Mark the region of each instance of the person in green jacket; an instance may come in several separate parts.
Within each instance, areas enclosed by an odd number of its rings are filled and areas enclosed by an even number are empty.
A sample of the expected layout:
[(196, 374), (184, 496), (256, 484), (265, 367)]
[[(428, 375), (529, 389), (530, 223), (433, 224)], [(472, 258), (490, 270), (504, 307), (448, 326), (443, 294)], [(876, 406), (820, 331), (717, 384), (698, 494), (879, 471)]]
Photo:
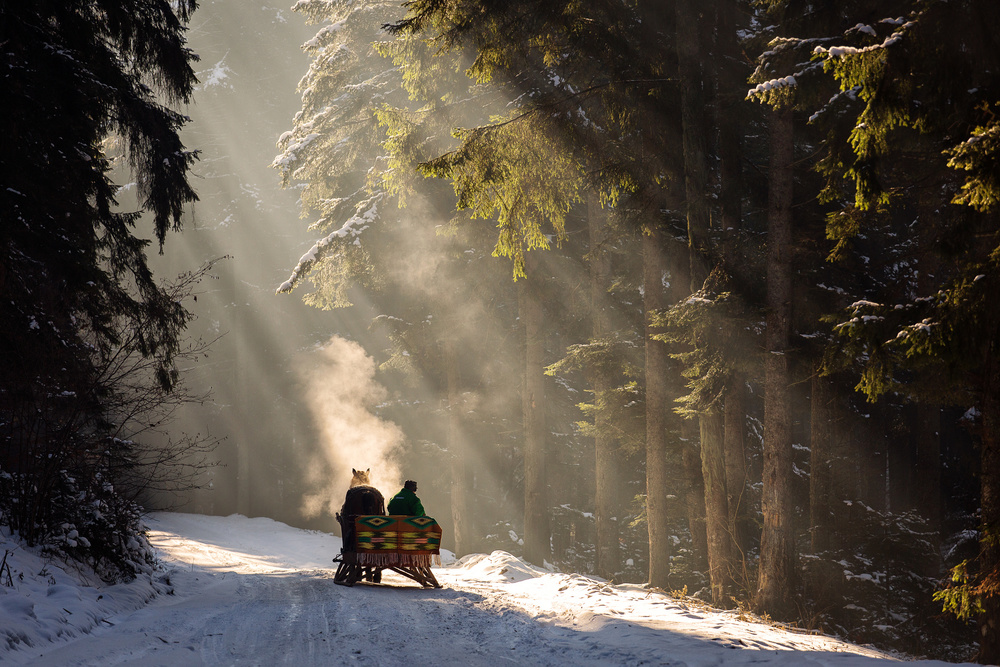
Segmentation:
[(414, 480), (409, 480), (405, 482), (403, 489), (398, 493), (389, 501), (387, 510), (389, 515), (425, 516), (425, 512), (420, 499), (416, 496), (417, 484)]

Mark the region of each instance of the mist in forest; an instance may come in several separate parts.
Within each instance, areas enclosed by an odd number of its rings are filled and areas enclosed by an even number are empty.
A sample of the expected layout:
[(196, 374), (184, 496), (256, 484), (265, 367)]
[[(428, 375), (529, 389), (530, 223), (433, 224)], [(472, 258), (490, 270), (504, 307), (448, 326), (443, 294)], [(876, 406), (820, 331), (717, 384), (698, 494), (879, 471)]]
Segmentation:
[[(197, 390), (212, 392), (206, 404), (185, 406), (171, 430), (220, 439), (214, 455), (216, 465), (204, 471), (201, 490), (177, 496), (159, 496), (148, 504), (189, 511), (271, 517), (297, 525), (335, 529), (332, 515), (316, 511), (342, 502), (352, 466), (372, 467), (377, 479), (396, 482), (386, 457), (399, 436), (362, 406), (381, 391), (371, 378), (372, 363), (352, 340), (368, 335), (366, 317), (347, 317), (309, 307), (296, 296), (275, 297), (274, 290), (287, 276), (296, 259), (315, 241), (298, 214), (297, 190), (281, 190), (275, 172), (267, 167), (275, 153), (275, 140), (288, 126), (300, 103), (294, 88), (309, 62), (299, 48), (316, 30), (286, 8), (232, 1), (207, 3), (198, 8), (189, 33), (190, 47), (201, 56), (197, 71), (199, 82), (183, 137), (187, 147), (201, 151), (192, 179), (200, 200), (186, 214), (183, 232), (169, 236), (162, 255), (150, 257), (155, 270), (165, 279), (224, 256), (196, 292), (197, 301), (187, 304), (196, 318), (189, 327), (190, 336), (213, 342), (207, 357), (183, 370), (185, 380)], [(362, 424), (373, 425), (375, 438), (365, 439)]]
[[(213, 463), (201, 476), (201, 490), (151, 497), (147, 506), (226, 515), (268, 516), (298, 526), (337, 531), (333, 516), (342, 503), (353, 468), (371, 468), (373, 482), (388, 499), (407, 478), (418, 479), (425, 507), (447, 527), (450, 523), (446, 407), (442, 400), (445, 363), (437, 356), (431, 367), (405, 367), (407, 359), (371, 356), (389, 346), (384, 307), (359, 288), (351, 290), (352, 307), (324, 310), (302, 303), (302, 290), (276, 296), (275, 291), (318, 237), (300, 217), (299, 186), (282, 190), (272, 163), (277, 138), (288, 129), (302, 102), (295, 88), (310, 60), (299, 48), (321, 28), (306, 24), (299, 14), (265, 5), (252, 9), (234, 0), (201, 5), (192, 23), (188, 39), (199, 56), (199, 82), (183, 137), (188, 148), (201, 150), (193, 181), (200, 200), (187, 213), (182, 232), (169, 236), (162, 255), (149, 257), (154, 268), (164, 280), (223, 256), (187, 305), (196, 318), (189, 327), (191, 337), (213, 342), (205, 358), (181, 370), (192, 389), (211, 393), (208, 402), (182, 407), (170, 431), (219, 439)], [(502, 415), (502, 435), (463, 431), (464, 440), (507, 441), (504, 447), (469, 448), (480, 487), (496, 498), (487, 515), (500, 518), (515, 512), (516, 499), (505, 496), (517, 472), (510, 459), (519, 404), (490, 390), (486, 377), (509, 379), (519, 352), (508, 325), (516, 313), (503, 312), (504, 324), (475, 296), (476, 282), (448, 267), (456, 252), (438, 232), (448, 220), (426, 200), (414, 198), (396, 231), (398, 252), (388, 278), (399, 288), (389, 297), (395, 303), (434, 303), (445, 313), (457, 347), (453, 360), (460, 364), (465, 341), (486, 341), (495, 354), (492, 361), (462, 378), (461, 411)], [(496, 278), (514, 290), (508, 263), (495, 259)], [(387, 374), (377, 372), (383, 364), (398, 367)]]

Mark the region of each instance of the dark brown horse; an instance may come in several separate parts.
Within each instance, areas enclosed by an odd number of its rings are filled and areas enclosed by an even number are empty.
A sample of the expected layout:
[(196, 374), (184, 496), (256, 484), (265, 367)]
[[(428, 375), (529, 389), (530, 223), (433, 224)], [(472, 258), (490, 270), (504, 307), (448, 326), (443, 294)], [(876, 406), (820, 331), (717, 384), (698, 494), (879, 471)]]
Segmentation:
[(351, 485), (347, 492), (345, 500), (337, 519), (341, 526), (345, 551), (356, 551), (356, 538), (354, 528), (354, 522), (357, 516), (364, 515), (386, 515), (385, 505), (383, 496), (375, 487), (371, 486), (369, 477), (370, 469), (363, 471), (352, 469), (353, 475)]
[[(358, 516), (365, 515), (386, 515), (384, 499), (381, 493), (374, 487), (370, 485), (370, 469), (363, 471), (352, 469), (353, 477), (340, 513), (336, 514), (336, 518), (341, 527), (343, 545), (342, 554), (357, 551), (355, 521)], [(359, 575), (365, 579), (377, 583), (381, 581), (381, 568), (365, 567)], [(343, 561), (338, 569), (338, 577), (344, 565)]]

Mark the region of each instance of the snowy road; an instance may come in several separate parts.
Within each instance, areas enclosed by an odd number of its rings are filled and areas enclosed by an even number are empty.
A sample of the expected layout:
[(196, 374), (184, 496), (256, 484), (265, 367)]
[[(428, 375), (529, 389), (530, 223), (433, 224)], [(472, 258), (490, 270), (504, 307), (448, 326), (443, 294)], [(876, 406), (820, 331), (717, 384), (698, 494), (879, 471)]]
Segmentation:
[(510, 638), (539, 632), (526, 618), (494, 617), (488, 610), (475, 608), (477, 596), (461, 591), (359, 587), (353, 591), (334, 585), (330, 572), (303, 572), (291, 574), (243, 574), (226, 576), (224, 581), (203, 582), (203, 578), (184, 573), (175, 579), (175, 585), (197, 587), (207, 584), (202, 593), (166, 605), (156, 603), (90, 635), (31, 660), (33, 665), (335, 665), (339, 664), (380, 665), (459, 664), (475, 665), (516, 664)]
[(67, 641), (0, 653), (0, 661), (21, 664), (62, 666), (83, 665), (365, 665), (391, 667), (398, 665), (582, 665), (778, 665), (851, 667), (888, 664), (892, 660), (875, 652), (824, 637), (793, 633), (764, 624), (739, 621), (732, 612), (720, 613), (632, 587), (611, 587), (588, 577), (542, 572), (502, 552), (472, 557), (435, 571), (444, 588), (428, 591), (393, 573), (385, 573), (382, 585), (336, 586), (327, 563), (340, 546), (338, 537), (298, 530), (266, 519), (160, 514), (150, 521), (151, 539), (167, 563), (172, 594), (157, 597), (141, 608), (104, 619), (96, 628)]

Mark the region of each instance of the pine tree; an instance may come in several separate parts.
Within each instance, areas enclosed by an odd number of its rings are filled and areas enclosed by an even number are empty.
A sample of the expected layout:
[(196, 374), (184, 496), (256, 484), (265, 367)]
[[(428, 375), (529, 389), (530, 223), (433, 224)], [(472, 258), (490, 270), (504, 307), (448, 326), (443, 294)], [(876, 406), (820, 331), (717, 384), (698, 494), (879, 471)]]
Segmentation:
[[(156, 282), (145, 261), (148, 241), (139, 237), (135, 227), (142, 212), (149, 212), (161, 251), (168, 229), (179, 229), (184, 205), (197, 199), (187, 176), (197, 154), (184, 148), (177, 133), (187, 118), (163, 104), (189, 102), (195, 80), (191, 64), (197, 58), (185, 45), (185, 28), (196, 2), (112, 2), (80, 0), (69, 2), (3, 3), (0, 15), (4, 83), (2, 157), (3, 188), (0, 203), (6, 215), (0, 234), (0, 430), (0, 469), (22, 480), (24, 495), (8, 517), (29, 543), (47, 538), (55, 528), (55, 495), (66, 474), (75, 474), (80, 488), (103, 487), (97, 465), (113, 427), (105, 411), (122, 388), (104, 383), (100, 371), (128, 353), (153, 362), (149, 369), (159, 387), (168, 392), (179, 379), (172, 361), (181, 349), (181, 334), (190, 316), (172, 294)], [(140, 211), (118, 211), (112, 172), (121, 161), (137, 183)]]
[[(853, 308), (854, 318), (837, 329), (872, 352), (859, 387), (874, 398), (888, 389), (898, 367), (938, 366), (951, 372), (978, 367), (972, 379), (958, 375), (959, 382), (970, 390), (983, 415), (979, 432), (982, 461), (982, 549), (976, 582), (947, 591), (944, 596), (958, 613), (969, 613), (961, 596), (968, 595), (980, 611), (980, 660), (993, 663), (1000, 655), (1000, 630), (997, 619), (1000, 601), (993, 592), (992, 572), (1000, 558), (994, 535), (1000, 513), (995, 502), (999, 467), (996, 462), (997, 384), (996, 360), (997, 319), (983, 299), (996, 279), (997, 228), (988, 216), (978, 216), (967, 209), (986, 212), (994, 207), (996, 188), (990, 175), (996, 158), (989, 138), (994, 129), (990, 106), (997, 103), (992, 93), (1000, 69), (983, 26), (996, 18), (996, 8), (989, 3), (967, 2), (958, 5), (935, 3), (914, 6), (903, 21), (885, 21), (887, 36), (869, 45), (830, 46), (818, 52), (843, 89), (858, 87), (862, 107), (850, 138), (853, 153), (840, 169), (832, 164), (830, 173), (853, 181), (860, 218), (866, 221), (882, 207), (890, 207), (915, 185), (905, 177), (910, 174), (928, 174), (942, 183), (935, 224), (943, 226), (955, 258), (950, 259), (955, 270), (938, 272), (938, 294), (892, 310), (858, 303)], [(917, 145), (917, 160), (896, 150), (896, 146)], [(888, 328), (896, 334), (872, 340)], [(940, 382), (940, 370), (933, 379)]]

